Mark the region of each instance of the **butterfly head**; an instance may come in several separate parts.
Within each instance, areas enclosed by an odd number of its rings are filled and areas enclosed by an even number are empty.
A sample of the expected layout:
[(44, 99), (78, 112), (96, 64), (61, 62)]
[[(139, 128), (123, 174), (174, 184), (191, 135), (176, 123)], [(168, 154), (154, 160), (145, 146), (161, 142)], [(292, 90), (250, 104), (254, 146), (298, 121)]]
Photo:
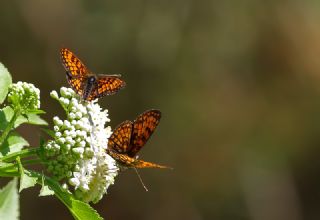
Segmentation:
[(94, 84), (96, 81), (96, 77), (94, 75), (90, 75), (92, 76), (89, 76), (87, 81), (89, 85), (90, 84)]

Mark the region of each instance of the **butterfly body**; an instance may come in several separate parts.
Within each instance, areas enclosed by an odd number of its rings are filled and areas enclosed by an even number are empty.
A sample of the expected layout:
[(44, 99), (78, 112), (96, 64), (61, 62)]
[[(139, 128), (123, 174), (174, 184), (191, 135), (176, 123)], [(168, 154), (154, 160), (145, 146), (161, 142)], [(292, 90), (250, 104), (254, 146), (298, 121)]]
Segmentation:
[(99, 98), (106, 95), (110, 95), (114, 94), (119, 90), (125, 87), (125, 82), (120, 79), (121, 75), (97, 75), (88, 70), (86, 66), (69, 50), (65, 48), (61, 48), (61, 57), (62, 63), (66, 70), (66, 74), (68, 83), (79, 96), (83, 99), (89, 101)]
[(168, 167), (153, 163), (137, 159), (137, 155), (136, 155), (145, 144), (152, 134), (155, 129), (159, 123), (161, 116), (161, 112), (158, 110), (148, 110), (137, 117), (135, 121), (125, 121), (120, 124), (113, 132), (109, 139), (107, 153), (114, 159), (123, 167), (128, 168), (168, 168)]

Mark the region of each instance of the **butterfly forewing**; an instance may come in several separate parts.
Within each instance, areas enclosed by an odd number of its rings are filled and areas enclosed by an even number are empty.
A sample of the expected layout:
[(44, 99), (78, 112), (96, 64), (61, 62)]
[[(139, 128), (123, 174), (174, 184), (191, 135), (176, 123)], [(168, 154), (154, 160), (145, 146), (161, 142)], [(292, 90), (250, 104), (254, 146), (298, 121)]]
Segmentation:
[(71, 51), (65, 48), (62, 48), (61, 51), (61, 58), (63, 65), (65, 68), (67, 72), (71, 77), (84, 76), (88, 74), (88, 71), (86, 67), (81, 61), (81, 60), (74, 55)]
[(133, 127), (131, 141), (128, 152), (127, 154), (131, 157), (134, 157), (146, 143), (156, 128), (160, 121), (161, 116), (161, 112), (158, 110), (148, 110), (137, 117), (133, 124)]

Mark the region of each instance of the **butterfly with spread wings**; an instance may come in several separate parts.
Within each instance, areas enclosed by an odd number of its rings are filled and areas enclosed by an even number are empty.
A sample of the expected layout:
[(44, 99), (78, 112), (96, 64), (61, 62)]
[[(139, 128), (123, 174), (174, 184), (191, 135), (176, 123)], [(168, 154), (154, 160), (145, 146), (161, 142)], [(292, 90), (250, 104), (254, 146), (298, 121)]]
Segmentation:
[(113, 132), (108, 141), (107, 153), (114, 159), (122, 166), (128, 168), (169, 168), (169, 167), (137, 159), (136, 155), (145, 144), (148, 140), (152, 134), (159, 123), (161, 116), (161, 112), (158, 110), (148, 110), (140, 115), (132, 122), (127, 120), (121, 123)]
[(60, 52), (61, 56), (62, 63), (66, 71), (67, 80), (69, 84), (82, 99), (87, 101), (91, 101), (106, 95), (110, 95), (114, 94), (119, 90), (125, 87), (125, 82), (120, 79), (121, 75), (97, 75), (88, 70), (86, 66), (82, 63), (80, 59), (75, 56), (71, 51), (63, 47)]

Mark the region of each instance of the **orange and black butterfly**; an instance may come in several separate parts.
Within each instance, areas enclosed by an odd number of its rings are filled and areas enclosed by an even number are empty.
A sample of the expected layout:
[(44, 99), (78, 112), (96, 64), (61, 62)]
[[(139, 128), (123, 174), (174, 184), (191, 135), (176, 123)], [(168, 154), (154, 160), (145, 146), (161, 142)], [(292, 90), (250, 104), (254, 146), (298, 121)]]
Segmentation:
[(60, 50), (62, 63), (66, 70), (67, 80), (69, 84), (82, 99), (89, 101), (99, 98), (106, 95), (110, 95), (114, 94), (125, 86), (125, 82), (120, 79), (121, 75), (97, 75), (88, 70), (86, 66), (82, 63), (80, 59), (75, 56), (71, 51), (65, 48), (63, 48)]
[(161, 116), (161, 112), (158, 110), (148, 110), (140, 115), (132, 122), (127, 120), (121, 123), (113, 132), (108, 141), (108, 146), (107, 153), (117, 161), (121, 166), (129, 168), (170, 168), (168, 167), (149, 162), (137, 159), (136, 155), (145, 144), (148, 140), (152, 134), (159, 123)]

